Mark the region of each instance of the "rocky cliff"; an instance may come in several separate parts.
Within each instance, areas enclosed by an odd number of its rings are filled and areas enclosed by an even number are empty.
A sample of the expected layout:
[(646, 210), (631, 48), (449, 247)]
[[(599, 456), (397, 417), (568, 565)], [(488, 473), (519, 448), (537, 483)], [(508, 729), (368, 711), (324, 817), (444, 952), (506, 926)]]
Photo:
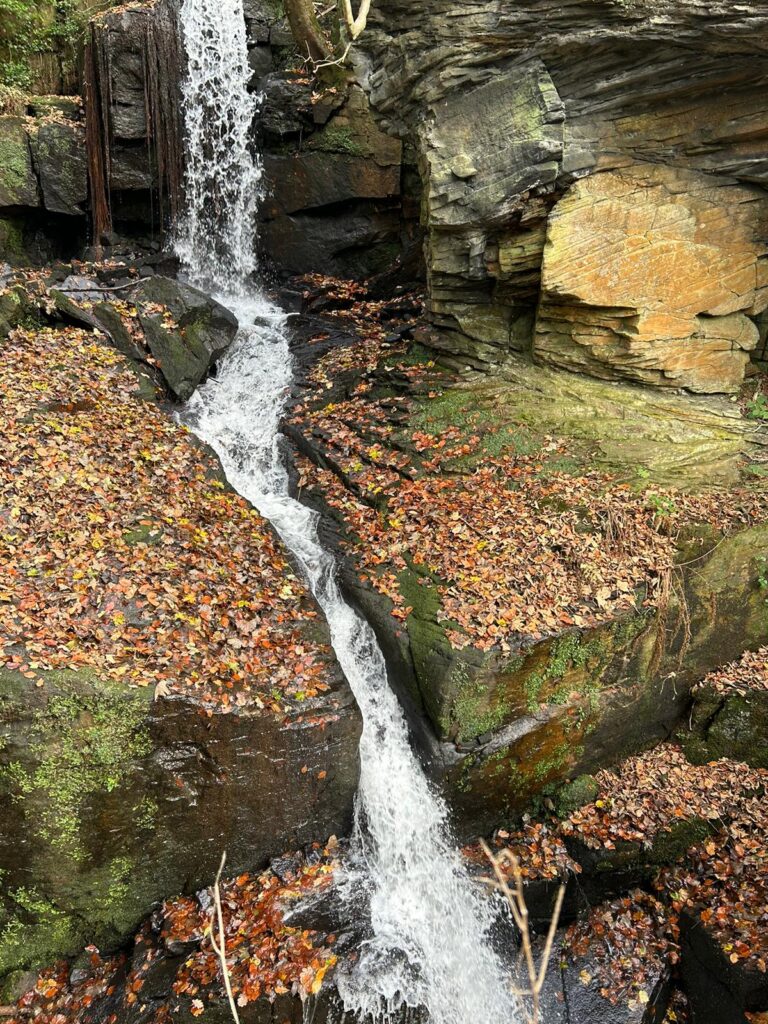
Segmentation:
[(511, 350), (532, 352), (537, 361), (601, 376), (709, 393), (738, 390), (751, 352), (764, 343), (766, 294), (766, 205), (768, 113), (765, 97), (768, 61), (763, 43), (768, 22), (767, 5), (654, 0), (554, 3), (464, 3), (460, 17), (449, 3), (410, 4), (381, 0), (375, 9), (358, 62), (374, 107), (391, 130), (415, 143), (422, 177), (431, 309), (440, 347), (480, 367), (502, 363)]

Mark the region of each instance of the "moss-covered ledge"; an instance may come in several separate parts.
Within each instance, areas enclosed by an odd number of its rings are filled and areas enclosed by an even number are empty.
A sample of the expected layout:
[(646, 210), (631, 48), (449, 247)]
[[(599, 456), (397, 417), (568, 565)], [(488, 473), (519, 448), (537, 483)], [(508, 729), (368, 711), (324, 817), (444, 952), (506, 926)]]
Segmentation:
[[(510, 814), (524, 810), (538, 794), (555, 794), (559, 783), (613, 762), (669, 736), (689, 703), (691, 687), (711, 670), (748, 649), (758, 648), (768, 636), (768, 607), (759, 580), (759, 557), (768, 544), (768, 528), (761, 525), (715, 541), (712, 553), (676, 570), (666, 609), (634, 615), (584, 633), (569, 632), (535, 645), (512, 662), (491, 657), (480, 667), (456, 653), (448, 684), (461, 679), (454, 691), (448, 715), (462, 740), (475, 740), (475, 748), (462, 750), (456, 764), (447, 771), (446, 784), (462, 821), (480, 822), (487, 830), (497, 826)], [(494, 727), (490, 735), (478, 734), (479, 729)]]
[(357, 778), (358, 713), (348, 692), (337, 679), (335, 690), (288, 714), (263, 713), (256, 708), (211, 713), (197, 699), (174, 696), (153, 700), (152, 691), (103, 681), (88, 671), (44, 673), (41, 688), (20, 673), (0, 671), (0, 803), (4, 820), (0, 841), (3, 898), (0, 902), (0, 975), (79, 952), (87, 940), (109, 950), (124, 941), (157, 900), (210, 883), (225, 848), (232, 872), (256, 868), (285, 849), (301, 846), (320, 835), (349, 829)]
[(764, 643), (768, 632), (762, 560), (768, 535), (763, 489), (748, 472), (750, 424), (733, 403), (644, 394), (641, 388), (610, 385), (518, 362), (493, 379), (444, 371), (416, 345), (387, 343), (377, 354), (368, 338), (347, 350), (324, 353), (308, 371), (309, 390), (283, 428), (300, 451), (301, 498), (332, 517), (341, 548), (345, 591), (371, 621), (388, 659), (391, 677), (411, 710), (420, 710), (439, 747), (430, 758), (465, 834), (492, 830), (581, 775), (669, 737), (689, 707), (691, 687), (716, 666)]

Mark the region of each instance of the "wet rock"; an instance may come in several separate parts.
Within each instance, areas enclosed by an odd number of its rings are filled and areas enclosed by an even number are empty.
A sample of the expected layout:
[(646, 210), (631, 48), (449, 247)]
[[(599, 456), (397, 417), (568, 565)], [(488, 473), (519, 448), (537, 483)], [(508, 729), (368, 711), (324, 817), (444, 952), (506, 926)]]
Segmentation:
[(695, 914), (685, 911), (681, 916), (681, 967), (683, 982), (690, 1002), (692, 1024), (746, 1024), (748, 1014), (760, 1014), (768, 1011), (768, 975), (741, 961), (734, 964), (728, 953)]
[[(161, 373), (173, 394), (181, 401), (187, 400), (232, 342), (237, 332), (237, 320), (232, 313), (197, 289), (169, 279), (156, 276), (142, 281), (136, 288), (135, 299), (144, 310), (139, 316), (148, 347), (158, 362)], [(159, 313), (146, 311), (147, 303), (160, 305), (169, 311), (170, 321)]]

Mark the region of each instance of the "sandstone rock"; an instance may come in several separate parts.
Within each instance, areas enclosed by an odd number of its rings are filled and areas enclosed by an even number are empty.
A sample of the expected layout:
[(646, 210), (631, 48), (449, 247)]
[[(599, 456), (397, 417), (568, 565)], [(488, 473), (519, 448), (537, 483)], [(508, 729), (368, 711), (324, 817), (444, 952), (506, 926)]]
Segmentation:
[(167, 326), (162, 314), (146, 312), (140, 313), (140, 319), (148, 346), (158, 362), (160, 370), (173, 394), (182, 401), (188, 399), (218, 359), (222, 356), (234, 339), (237, 332), (237, 320), (232, 313), (197, 289), (166, 278), (155, 276), (141, 282), (136, 288), (135, 299), (141, 308), (142, 304), (160, 304), (169, 311), (174, 326)]
[(735, 391), (740, 387), (751, 350), (757, 345), (758, 331), (747, 314), (756, 315), (768, 305), (768, 251), (763, 240), (768, 222), (768, 201), (757, 190), (737, 186), (694, 172), (649, 165), (634, 165), (626, 169), (594, 175), (575, 184), (551, 212), (542, 269), (541, 298), (536, 325), (534, 357), (550, 364), (614, 379), (622, 378), (704, 392)]
[[(768, 539), (766, 526), (739, 529), (724, 538), (708, 525), (679, 535), (677, 583), (659, 613), (645, 606), (638, 592), (636, 609), (587, 629), (567, 629), (555, 623), (546, 638), (526, 639), (506, 656), (482, 642), (459, 649), (448, 641), (451, 596), (444, 600), (434, 564), (428, 570), (409, 559), (405, 540), (405, 566), (389, 554), (397, 569), (397, 594), (408, 612), (404, 620), (393, 618), (391, 600), (360, 577), (361, 567), (354, 564), (356, 523), (353, 517), (342, 521), (354, 537), (341, 547), (341, 582), (349, 598), (371, 622), (387, 659), (391, 678), (411, 721), (413, 732), (453, 808), (461, 835), (487, 833), (524, 810), (538, 794), (552, 795), (566, 781), (667, 737), (689, 706), (689, 690), (716, 665), (764, 642), (765, 606), (757, 562)], [(580, 441), (591, 466), (596, 462), (626, 480), (662, 481), (698, 490), (710, 483), (737, 483), (749, 426), (730, 401), (651, 392), (509, 361), (493, 379), (470, 377), (443, 393), (431, 420), (428, 401), (417, 401), (402, 435), (393, 415), (393, 444), (406, 446), (414, 423), (425, 423), (432, 434), (470, 419), (472, 431), (482, 434), (486, 416), (489, 431), (528, 426), (536, 437), (574, 439), (572, 468), (561, 471), (578, 475)], [(353, 495), (356, 482), (331, 438), (290, 419), (284, 428), (303, 454), (336, 474)], [(391, 394), (402, 395), (403, 381), (387, 391), (388, 374), (381, 368), (365, 377), (377, 396), (377, 416), (386, 414)], [(320, 492), (305, 484), (300, 495), (337, 523), (342, 519), (336, 494), (329, 509)], [(340, 375), (336, 391), (324, 392), (323, 402), (335, 402), (355, 391), (355, 377), (351, 371)], [(500, 440), (501, 451), (525, 451), (525, 434)], [(460, 463), (449, 466), (449, 474), (472, 471)], [(331, 544), (339, 540), (332, 525), (323, 536)], [(355, 428), (355, 413), (344, 424)]]
[[(431, 311), (445, 345), (481, 368), (502, 362), (509, 350), (530, 348), (532, 315), (537, 305), (543, 233), (550, 209), (578, 178), (640, 162), (715, 175), (712, 187), (722, 192), (722, 209), (742, 204), (729, 198), (723, 180), (764, 185), (768, 182), (768, 102), (768, 61), (758, 42), (768, 23), (764, 5), (753, 2), (738, 6), (697, 0), (609, 1), (601, 5), (535, 0), (512, 4), (497, 0), (470, 0), (458, 19), (447, 0), (391, 0), (385, 14), (374, 12), (360, 44), (365, 53), (365, 81), (374, 109), (395, 132), (417, 142), (423, 161)], [(713, 354), (702, 388), (736, 370), (752, 331), (741, 321), (718, 324), (715, 338), (708, 323), (688, 333)], [(479, 339), (463, 322), (471, 309), (473, 322), (490, 313), (497, 321), (493, 339)], [(685, 358), (679, 374), (689, 375)]]
[[(431, 619), (407, 623), (420, 685), (436, 725), (451, 723), (468, 737), (479, 737), (479, 750), (467, 753), (447, 771), (446, 783), (460, 819), (485, 832), (503, 822), (505, 811), (524, 805), (537, 790), (612, 762), (619, 755), (663, 739), (683, 713), (691, 685), (724, 660), (760, 644), (765, 612), (754, 583), (754, 559), (768, 540), (768, 528), (758, 527), (727, 537), (714, 552), (696, 562), (695, 572), (683, 568), (685, 601), (676, 595), (669, 612), (674, 638), (658, 661), (657, 620), (641, 615), (581, 634), (567, 634), (535, 645), (519, 660), (509, 663), (452, 654), (441, 643)], [(680, 616), (690, 616), (691, 642), (681, 658)], [(674, 675), (675, 687), (670, 689), (670, 672)]]
[[(425, 196), (424, 207), (427, 224), (427, 261), (432, 315), (437, 324), (460, 332), (470, 343), (455, 339), (458, 352), (481, 364), (501, 361), (510, 349), (528, 348), (532, 323), (531, 315), (510, 292), (500, 292), (492, 281), (532, 275), (534, 296), (543, 245), (543, 228), (522, 228), (518, 237), (505, 226), (520, 221), (529, 195), (551, 190), (558, 175), (563, 145), (564, 108), (545, 66), (537, 60), (512, 69), (475, 88), (454, 92), (434, 104), (430, 120), (419, 131), (419, 152)], [(495, 235), (503, 227), (507, 228), (500, 242)], [(489, 265), (495, 256), (497, 264), (495, 271)]]

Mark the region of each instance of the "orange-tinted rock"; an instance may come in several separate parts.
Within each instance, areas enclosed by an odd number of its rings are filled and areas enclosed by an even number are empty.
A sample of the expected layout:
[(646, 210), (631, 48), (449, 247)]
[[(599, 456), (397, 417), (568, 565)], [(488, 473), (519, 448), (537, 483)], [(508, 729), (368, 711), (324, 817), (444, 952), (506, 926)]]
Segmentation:
[(550, 214), (542, 271), (542, 294), (533, 349), (540, 361), (610, 379), (628, 379), (650, 384), (680, 387), (704, 393), (736, 391), (742, 382), (750, 351), (758, 344), (758, 330), (750, 318), (768, 306), (768, 272), (764, 239), (768, 222), (768, 201), (760, 191), (692, 171), (649, 164), (636, 164), (624, 169), (595, 175), (576, 183)]

